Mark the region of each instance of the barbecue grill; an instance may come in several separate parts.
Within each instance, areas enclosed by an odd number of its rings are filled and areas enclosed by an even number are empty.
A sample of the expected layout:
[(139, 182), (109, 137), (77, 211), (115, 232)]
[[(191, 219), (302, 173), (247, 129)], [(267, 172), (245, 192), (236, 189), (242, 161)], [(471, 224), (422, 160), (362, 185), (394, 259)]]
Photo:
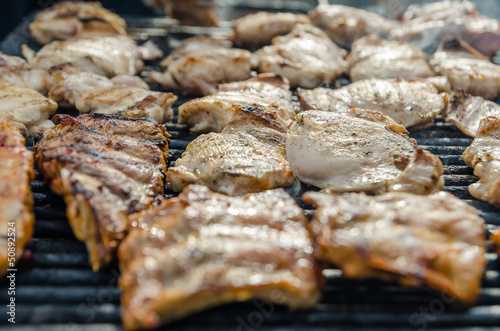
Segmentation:
[[(233, 303), (194, 314), (168, 325), (169, 330), (325, 330), (334, 328), (338, 330), (430, 330), (434, 329), (463, 330), (486, 330), (500, 325), (500, 264), (490, 242), (486, 256), (488, 261), (479, 299), (472, 308), (463, 307), (445, 294), (401, 286), (376, 280), (359, 281), (341, 278), (341, 271), (332, 267), (325, 270), (326, 282), (320, 302), (313, 310), (291, 312), (285, 307), (256, 300), (243, 303)], [(116, 285), (120, 270), (116, 263), (96, 273), (92, 272), (84, 244), (75, 239), (65, 215), (65, 205), (63, 199), (50, 192), (38, 175), (31, 184), (35, 202), (34, 210), (36, 218), (34, 236), (17, 268), (16, 279), (16, 325), (7, 325), (6, 304), (9, 300), (6, 278), (0, 280), (0, 301), (4, 310), (0, 319), (0, 329), (27, 330), (36, 325), (36, 330), (120, 330), (120, 292)], [(148, 39), (155, 41), (166, 53), (181, 40), (199, 33), (222, 39), (230, 33), (230, 25), (227, 20), (260, 10), (276, 11), (277, 9), (299, 13), (304, 13), (316, 6), (317, 1), (281, 1), (277, 0), (251, 1), (220, 1), (219, 16), (226, 20), (218, 28), (178, 27), (173, 19), (125, 17), (132, 37), (140, 43)], [(467, 186), (475, 180), (471, 169), (464, 164), (461, 155), (472, 139), (438, 117), (434, 126), (428, 129), (410, 133), (420, 146), (439, 156), (445, 167), (445, 190), (461, 198), (480, 210), (487, 223), (486, 233), (500, 225), (500, 209), (474, 199), (469, 195)], [(21, 43), (27, 43), (32, 47), (39, 47), (29, 36), (27, 25), (35, 17), (33, 12), (2, 43), (1, 50), (8, 54), (19, 55)], [(166, 125), (172, 137), (169, 147), (171, 165), (182, 153), (193, 138), (185, 125), (178, 124), (176, 116), (173, 122)], [(312, 189), (296, 182), (288, 190), (310, 218), (312, 212), (311, 207), (304, 204), (300, 198), (302, 192)], [(143, 75), (160, 66), (157, 62), (147, 67)], [(181, 96), (175, 105), (175, 113), (178, 106), (188, 100)], [(174, 196), (173, 192), (167, 186), (166, 196)], [(26, 142), (31, 149), (32, 139)]]

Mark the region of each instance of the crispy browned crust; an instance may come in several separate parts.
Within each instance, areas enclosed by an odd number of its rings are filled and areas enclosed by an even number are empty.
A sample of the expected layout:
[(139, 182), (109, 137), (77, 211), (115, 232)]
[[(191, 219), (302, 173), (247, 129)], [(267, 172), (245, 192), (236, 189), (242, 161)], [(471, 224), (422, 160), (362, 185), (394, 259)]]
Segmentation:
[[(212, 192), (205, 186), (193, 185), (187, 188), (177, 197), (164, 202), (131, 218), (137, 229), (130, 233), (120, 247), (119, 256), (122, 275), (119, 280), (119, 285), (122, 290), (122, 315), (125, 328), (130, 330), (157, 327), (163, 324), (207, 308), (233, 301), (241, 301), (256, 298), (287, 305), (293, 308), (308, 308), (315, 305), (319, 296), (320, 271), (312, 255), (312, 242), (303, 213), (292, 198), (281, 189), (237, 197), (232, 197)], [(255, 235), (248, 235), (249, 231), (257, 231)], [(259, 279), (253, 280), (256, 274)]]
[[(369, 278), (374, 277), (411, 286), (427, 285), (433, 288), (450, 294), (465, 303), (473, 303), (478, 296), (485, 265), (486, 242), (484, 236), (484, 221), (472, 207), (447, 193), (441, 192), (429, 197), (417, 196), (405, 193), (390, 193), (384, 196), (371, 197), (361, 194), (328, 195), (324, 193), (308, 192), (303, 197), (304, 201), (317, 207), (311, 226), (318, 245), (315, 255), (318, 259), (328, 261), (340, 267), (345, 277), (352, 278)], [(426, 198), (428, 209), (424, 208), (421, 215), (416, 215), (415, 211)], [(413, 213), (404, 210), (408, 205), (413, 209)], [(385, 215), (380, 214), (381, 207), (386, 209)], [(373, 222), (373, 228), (366, 224)]]
[(256, 81), (271, 84), (281, 88), (285, 90), (289, 90), (290, 88), (290, 84), (288, 79), (287, 78), (277, 74), (273, 73), (261, 73), (257, 75), (256, 76), (249, 79), (246, 81)]
[[(393, 120), (382, 113), (378, 111), (367, 110), (367, 109), (353, 108), (348, 112), (359, 118), (367, 120), (374, 122), (379, 122), (386, 125), (385, 127), (387, 130), (406, 137), (409, 133), (403, 125), (397, 123)], [(412, 139), (411, 140), (416, 144), (416, 140)]]
[(76, 118), (66, 115), (58, 115), (55, 120), (59, 120), (60, 124), (43, 132), (39, 137), (34, 149), (36, 153), (36, 162), (45, 181), (55, 193), (62, 195), (67, 205), (67, 215), (76, 237), (86, 243), (93, 269), (97, 270), (112, 261), (118, 245), (127, 233), (128, 225), (128, 215), (148, 208), (163, 194), (165, 173), (167, 167), (166, 156), (168, 152), (167, 140), (169, 135), (164, 127), (152, 121), (112, 115), (88, 114)]
[(0, 243), (4, 246), (0, 253), (0, 275), (5, 274), (8, 268), (12, 267), (9, 263), (8, 246), (9, 241), (8, 236), (8, 228), (12, 228), (11, 224), (15, 223), (15, 261), (17, 262), (22, 256), (26, 245), (31, 239), (33, 232), (34, 215), (32, 210), (33, 206), (33, 198), (29, 184), (34, 177), (33, 153), (26, 148), (25, 144), (25, 140), (21, 133), (15, 128), (9, 125), (6, 120), (0, 117), (0, 228)]

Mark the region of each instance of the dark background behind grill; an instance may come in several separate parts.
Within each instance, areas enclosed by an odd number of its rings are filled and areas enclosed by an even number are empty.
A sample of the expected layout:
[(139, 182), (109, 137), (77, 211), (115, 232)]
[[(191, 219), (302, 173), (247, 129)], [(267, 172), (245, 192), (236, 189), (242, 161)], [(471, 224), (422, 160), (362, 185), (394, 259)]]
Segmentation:
[[(326, 281), (322, 299), (314, 310), (291, 312), (284, 307), (256, 301), (230, 304), (192, 315), (167, 326), (169, 330), (315, 330), (366, 330), (370, 329), (425, 330), (437, 329), (458, 330), (486, 330), (500, 325), (500, 271), (498, 258), (488, 242), (487, 265), (480, 296), (476, 305), (468, 309), (441, 297), (439, 293), (373, 280), (358, 281), (342, 279), (340, 270), (331, 267), (325, 270)], [(16, 326), (8, 325), (6, 315), (2, 310), (0, 321), (0, 329), (37, 330), (120, 330), (119, 292), (117, 285), (119, 270), (116, 263), (94, 274), (88, 266), (88, 258), (84, 244), (76, 240), (66, 219), (64, 200), (50, 192), (37, 174), (37, 178), (32, 183), (36, 217), (34, 237), (18, 267), (16, 283)], [(467, 186), (476, 180), (471, 171), (464, 163), (461, 155), (472, 139), (464, 135), (455, 127), (438, 118), (433, 128), (410, 133), (420, 146), (439, 156), (445, 167), (445, 190), (463, 199), (480, 210), (487, 223), (486, 233), (500, 225), (500, 210), (484, 202), (477, 201), (469, 195)], [(126, 16), (132, 36), (140, 42), (146, 39), (154, 39), (166, 53), (181, 40), (195, 33), (205, 33), (221, 39), (230, 32), (226, 21), (220, 29), (178, 28), (173, 20), (162, 18), (143, 18), (135, 16)], [(238, 17), (261, 8), (271, 10), (283, 3), (288, 11), (305, 12), (315, 6), (313, 1), (249, 1), (232, 1), (232, 9), (218, 8), (219, 14)], [(35, 48), (39, 47), (29, 37), (27, 25), (34, 17), (32, 13), (4, 40), (0, 49), (9, 54), (19, 54), (21, 43), (26, 43)], [(170, 154), (172, 163), (180, 156), (193, 137), (184, 125), (176, 124), (176, 117), (173, 124), (166, 124), (171, 137)], [(288, 189), (310, 217), (313, 211), (300, 200), (301, 193), (310, 188), (295, 185)], [(9, 299), (6, 279), (0, 281), (0, 301), (4, 310)], [(153, 69), (159, 69), (157, 62), (145, 68), (144, 77)], [(188, 99), (182, 97), (175, 104), (175, 109)], [(174, 194), (167, 189), (167, 196)]]

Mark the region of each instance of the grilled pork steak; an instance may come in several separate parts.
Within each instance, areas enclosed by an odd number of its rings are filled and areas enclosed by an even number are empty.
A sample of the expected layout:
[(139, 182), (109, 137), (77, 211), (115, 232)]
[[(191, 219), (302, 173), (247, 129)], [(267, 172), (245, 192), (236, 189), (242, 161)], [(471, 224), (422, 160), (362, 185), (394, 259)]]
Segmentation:
[(289, 195), (280, 189), (245, 195), (241, 197), (232, 197), (212, 192), (206, 186), (190, 185), (178, 197), (164, 201), (158, 206), (138, 214), (132, 218), (132, 225), (139, 228), (128, 235), (119, 249), (120, 266), (122, 273), (119, 283), (122, 293), (122, 315), (125, 329), (152, 328), (195, 312), (232, 301), (241, 301), (256, 298), (287, 305), (293, 308), (307, 308), (315, 305), (319, 296), (318, 286), (319, 274), (315, 261), (312, 256), (313, 246), (303, 212)]
[(35, 146), (35, 160), (45, 181), (53, 192), (62, 195), (67, 205), (67, 216), (77, 239), (85, 242), (89, 253), (92, 269), (97, 270), (111, 261), (118, 245), (127, 232), (127, 215), (149, 208), (163, 192), (168, 152), (167, 140), (169, 136), (164, 127), (152, 121), (142, 119), (128, 118), (115, 115), (89, 114), (75, 118), (65, 115), (57, 115), (61, 123), (53, 128), (45, 130)]
[(319, 247), (314, 254), (319, 259), (328, 261), (341, 268), (345, 277), (354, 278), (364, 278), (375, 277), (387, 280), (396, 280), (405, 285), (427, 285), (437, 290), (444, 291), (462, 301), (472, 303), (478, 295), (486, 262), (484, 255), (486, 251), (486, 244), (484, 232), (484, 221), (473, 207), (448, 193), (440, 192), (425, 197), (401, 192), (372, 197), (361, 193), (349, 193), (338, 195), (315, 192), (309, 192), (303, 195), (304, 201), (317, 207), (311, 226), (314, 235)]

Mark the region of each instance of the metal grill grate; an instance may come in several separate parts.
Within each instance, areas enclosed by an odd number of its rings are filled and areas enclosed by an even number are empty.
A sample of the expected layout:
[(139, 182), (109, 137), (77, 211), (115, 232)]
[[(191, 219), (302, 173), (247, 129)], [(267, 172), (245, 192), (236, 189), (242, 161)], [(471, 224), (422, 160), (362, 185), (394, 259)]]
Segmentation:
[[(187, 317), (168, 326), (170, 330), (299, 330), (325, 330), (333, 328), (340, 330), (394, 329), (403, 330), (445, 329), (461, 330), (465, 329), (484, 330), (500, 325), (500, 271), (498, 258), (489, 242), (487, 257), (488, 263), (480, 296), (475, 306), (469, 309), (460, 306), (437, 293), (420, 289), (408, 288), (376, 280), (357, 281), (342, 279), (340, 270), (331, 268), (324, 271), (326, 281), (322, 299), (314, 310), (291, 312), (284, 307), (258, 301), (231, 304), (209, 310)], [(23, 260), (19, 263), (16, 284), (16, 327), (8, 329), (25, 330), (36, 324), (38, 330), (120, 330), (119, 292), (117, 285), (119, 270), (116, 263), (94, 274), (89, 267), (85, 246), (75, 239), (65, 215), (65, 205), (62, 199), (49, 191), (38, 175), (31, 185), (35, 200), (35, 234)], [(500, 210), (486, 203), (475, 200), (469, 195), (467, 185), (475, 181), (471, 170), (464, 163), (460, 155), (473, 139), (464, 135), (455, 127), (438, 118), (433, 128), (415, 132), (410, 135), (417, 140), (420, 146), (439, 156), (445, 167), (445, 190), (465, 200), (480, 210), (487, 223), (487, 233), (500, 225)], [(137, 39), (153, 39), (167, 52), (176, 41), (194, 33), (207, 33), (217, 37), (227, 35), (227, 27), (216, 29), (182, 28), (174, 27), (173, 22), (167, 19), (127, 18), (132, 34)], [(194, 138), (183, 124), (167, 124), (168, 131), (172, 135), (169, 152), (173, 163), (180, 156), (189, 142)], [(301, 194), (308, 188), (295, 185), (287, 190), (295, 195), (298, 203), (307, 209), (300, 199)], [(20, 51), (11, 41), (2, 43), (3, 50), (11, 54)], [(306, 11), (309, 3), (298, 5), (301, 1), (290, 1), (299, 8), (293, 11)], [(9, 298), (6, 290), (0, 290), (0, 302), (6, 303)], [(264, 2), (259, 2), (260, 6), (239, 7), (241, 11), (266, 7)], [(26, 30), (26, 23), (16, 29), (12, 34), (19, 36)], [(6, 318), (0, 318), (0, 330), (7, 324)], [(2, 278), (0, 285), (2, 289), (6, 288), (7, 282)], [(145, 75), (152, 69), (157, 68), (157, 63), (147, 68)], [(169, 38), (164, 38), (165, 28), (170, 31)], [(186, 99), (181, 98), (174, 106), (182, 104)], [(312, 216), (312, 210), (306, 209), (308, 216)], [(276, 5), (272, 2), (266, 1), (268, 6)], [(167, 190), (167, 197), (174, 193)]]

